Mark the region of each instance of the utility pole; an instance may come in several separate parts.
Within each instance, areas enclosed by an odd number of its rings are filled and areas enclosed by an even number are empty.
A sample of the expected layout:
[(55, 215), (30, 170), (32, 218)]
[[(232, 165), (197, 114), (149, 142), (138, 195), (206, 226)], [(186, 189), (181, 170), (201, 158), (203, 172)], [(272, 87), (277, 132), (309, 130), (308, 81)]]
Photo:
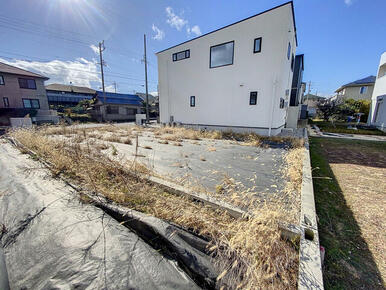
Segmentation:
[(306, 100), (307, 100), (311, 91), (311, 81), (309, 81), (308, 87), (308, 91)]
[(145, 79), (146, 97), (146, 123), (149, 123), (149, 111), (148, 88), (147, 71), (147, 63), (146, 46), (146, 34), (144, 34), (144, 56), (145, 74)]
[(102, 87), (104, 102), (104, 108), (102, 117), (103, 121), (105, 121), (106, 111), (107, 110), (106, 101), (105, 88), (104, 79), (103, 64), (104, 66), (103, 60), (102, 53), (105, 49), (104, 44), (104, 40), (101, 42), (99, 42), (99, 47), (100, 63), (101, 75), (102, 83)]

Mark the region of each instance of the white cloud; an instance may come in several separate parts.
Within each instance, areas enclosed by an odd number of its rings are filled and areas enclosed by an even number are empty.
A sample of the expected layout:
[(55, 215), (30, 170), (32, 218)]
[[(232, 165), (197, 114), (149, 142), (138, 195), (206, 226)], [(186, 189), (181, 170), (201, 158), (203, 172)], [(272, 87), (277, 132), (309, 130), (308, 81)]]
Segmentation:
[[(110, 92), (114, 93), (115, 91), (115, 87), (112, 83), (112, 85), (105, 86), (105, 90), (106, 92)], [(117, 91), (118, 93), (118, 89), (117, 87)]]
[(348, 6), (350, 6), (353, 2), (353, 0), (344, 0), (344, 3)]
[(202, 34), (199, 26), (198, 25), (194, 25), (196, 26), (193, 26), (191, 29), (188, 25), (187, 30), (188, 35), (192, 33), (193, 33), (197, 36), (200, 36)]
[(83, 58), (78, 58), (73, 61), (69, 61), (53, 60), (48, 62), (30, 61), (14, 59), (10, 61), (0, 58), (0, 61), (20, 68), (41, 74), (50, 78), (46, 83), (54, 83), (69, 84), (71, 81), (73, 85), (91, 87), (91, 82), (100, 82), (98, 66), (97, 62), (94, 60), (90, 61)]
[(177, 15), (176, 15), (171, 7), (166, 7), (167, 20), (165, 21), (171, 26), (175, 28), (179, 31), (188, 23), (188, 21)]
[(95, 54), (99, 55), (99, 48), (96, 46), (92, 44), (91, 46), (90, 44), (90, 48), (94, 51)]
[(165, 36), (165, 35), (164, 31), (160, 30), (158, 27), (153, 24), (152, 26), (152, 30), (157, 34), (151, 38), (154, 38), (152, 39), (158, 40), (162, 40)]

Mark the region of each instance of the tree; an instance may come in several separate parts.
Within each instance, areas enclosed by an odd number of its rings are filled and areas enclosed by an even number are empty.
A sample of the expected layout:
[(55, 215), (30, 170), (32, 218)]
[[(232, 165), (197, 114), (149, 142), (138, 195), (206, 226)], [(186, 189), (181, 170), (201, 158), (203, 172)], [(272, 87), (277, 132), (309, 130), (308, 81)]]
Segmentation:
[(318, 114), (323, 120), (328, 121), (329, 121), (330, 118), (336, 115), (339, 111), (339, 105), (334, 101), (329, 100), (327, 99), (328, 100), (323, 100), (321, 101), (317, 104)]

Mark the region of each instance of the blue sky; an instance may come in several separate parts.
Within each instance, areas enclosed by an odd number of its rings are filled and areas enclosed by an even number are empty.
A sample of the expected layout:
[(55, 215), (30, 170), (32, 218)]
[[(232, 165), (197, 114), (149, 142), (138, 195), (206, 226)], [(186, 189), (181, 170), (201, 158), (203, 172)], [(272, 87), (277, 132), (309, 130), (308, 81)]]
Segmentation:
[[(155, 52), (216, 29), (281, 4), (287, 1), (265, 0), (189, 1), (109, 0), (0, 0), (0, 36), (2, 40), (0, 48), (0, 60), (42, 73), (51, 78), (50, 82), (72, 83), (100, 88), (98, 57), (93, 50), (100, 40), (105, 40), (106, 85), (110, 91), (113, 87), (113, 82), (117, 82), (118, 92), (144, 91), (144, 69), (141, 60), (143, 56), (143, 33), (148, 34), (149, 92), (157, 91), (157, 62)], [(327, 96), (342, 84), (371, 75), (375, 75), (381, 53), (386, 51), (386, 24), (384, 20), (386, 8), (386, 0), (294, 0), (299, 46), (296, 53), (305, 53), (305, 65), (304, 82), (312, 81), (312, 92)]]

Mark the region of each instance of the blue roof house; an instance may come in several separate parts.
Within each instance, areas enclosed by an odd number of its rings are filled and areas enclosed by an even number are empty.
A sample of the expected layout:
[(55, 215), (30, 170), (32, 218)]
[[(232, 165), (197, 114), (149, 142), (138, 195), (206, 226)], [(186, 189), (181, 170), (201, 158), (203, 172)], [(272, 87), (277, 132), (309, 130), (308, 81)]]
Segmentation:
[(135, 115), (140, 113), (143, 105), (143, 100), (137, 95), (106, 92), (104, 94), (100, 91), (96, 91), (96, 101), (93, 109), (91, 113), (94, 118), (99, 121), (135, 121)]

